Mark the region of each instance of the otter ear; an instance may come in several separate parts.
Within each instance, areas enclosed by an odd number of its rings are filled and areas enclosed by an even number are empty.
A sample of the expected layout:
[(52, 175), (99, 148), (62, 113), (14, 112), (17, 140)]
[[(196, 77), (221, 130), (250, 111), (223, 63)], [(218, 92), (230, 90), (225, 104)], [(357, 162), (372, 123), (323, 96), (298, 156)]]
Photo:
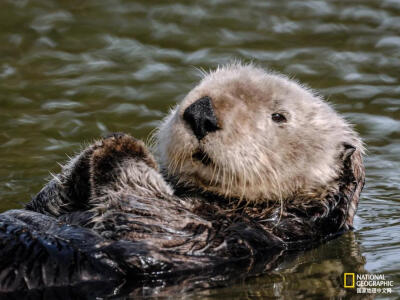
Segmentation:
[(344, 151), (342, 153), (342, 157), (343, 161), (345, 161), (351, 157), (355, 151), (357, 149), (354, 146), (348, 143), (343, 143)]

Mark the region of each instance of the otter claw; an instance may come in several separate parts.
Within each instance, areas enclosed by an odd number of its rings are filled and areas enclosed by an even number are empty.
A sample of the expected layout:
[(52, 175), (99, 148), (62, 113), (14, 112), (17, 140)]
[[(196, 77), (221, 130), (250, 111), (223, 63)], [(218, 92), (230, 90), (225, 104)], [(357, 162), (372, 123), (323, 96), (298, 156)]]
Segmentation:
[(125, 136), (129, 136), (128, 135), (122, 132), (111, 132), (109, 133), (108, 133), (102, 136), (102, 139), (114, 138), (117, 139), (121, 138)]

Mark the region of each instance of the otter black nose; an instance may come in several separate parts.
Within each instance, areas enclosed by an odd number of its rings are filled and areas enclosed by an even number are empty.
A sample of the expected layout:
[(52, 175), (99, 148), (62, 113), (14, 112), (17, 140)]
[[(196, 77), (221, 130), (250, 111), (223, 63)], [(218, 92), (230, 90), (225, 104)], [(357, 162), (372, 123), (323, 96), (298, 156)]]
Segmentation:
[(194, 134), (198, 140), (200, 140), (205, 137), (208, 133), (213, 132), (219, 129), (217, 124), (217, 120), (212, 106), (211, 97), (206, 96), (199, 99), (192, 104), (184, 110), (183, 118), (190, 126)]

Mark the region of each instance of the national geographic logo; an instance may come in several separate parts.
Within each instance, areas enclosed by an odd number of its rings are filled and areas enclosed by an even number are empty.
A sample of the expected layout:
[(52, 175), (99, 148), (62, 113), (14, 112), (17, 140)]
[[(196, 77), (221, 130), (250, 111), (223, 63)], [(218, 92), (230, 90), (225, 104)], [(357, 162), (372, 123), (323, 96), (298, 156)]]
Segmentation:
[(355, 286), (355, 273), (344, 273), (344, 288), (354, 288)]
[(394, 286), (394, 281), (387, 278), (386, 279), (384, 274), (364, 274), (348, 273), (344, 273), (343, 280), (343, 288), (357, 288), (357, 293), (380, 294), (388, 294), (392, 293), (392, 289)]

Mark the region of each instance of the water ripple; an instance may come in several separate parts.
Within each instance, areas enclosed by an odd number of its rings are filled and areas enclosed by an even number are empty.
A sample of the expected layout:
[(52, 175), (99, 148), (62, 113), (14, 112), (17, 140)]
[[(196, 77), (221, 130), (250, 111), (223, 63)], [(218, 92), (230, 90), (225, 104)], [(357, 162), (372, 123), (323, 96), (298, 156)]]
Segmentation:
[[(236, 59), (254, 62), (264, 67), (288, 74), (321, 92), (358, 130), (366, 143), (368, 154), (365, 159), (367, 170), (366, 186), (356, 220), (356, 243), (350, 243), (349, 237), (336, 241), (356, 250), (358, 243), (367, 261), (366, 271), (398, 275), (400, 268), (397, 257), (400, 247), (399, 237), (400, 169), (400, 99), (399, 77), (400, 63), (400, 4), (399, 0), (331, 1), (261, 1), (215, 0), (191, 3), (183, 0), (172, 2), (158, 1), (90, 0), (84, 1), (8, 0), (1, 3), (0, 54), (0, 176), (1, 210), (18, 207), (42, 187), (50, 171), (58, 172), (56, 161), (65, 161), (66, 155), (74, 153), (82, 142), (88, 142), (110, 131), (125, 131), (145, 140), (173, 104), (181, 100), (200, 78), (198, 68), (209, 69)], [(344, 255), (330, 256), (341, 251), (336, 244), (331, 252), (319, 248), (309, 256), (305, 255), (290, 267), (278, 271), (278, 278), (290, 278), (291, 286), (286, 286), (281, 279), (264, 278), (253, 293), (260, 293), (260, 286), (265, 285), (270, 295), (294, 297), (295, 290), (309, 282), (315, 282), (314, 287), (308, 286), (308, 290), (317, 293), (326, 282), (316, 275), (301, 272), (310, 264), (316, 269), (342, 270), (353, 266)], [(243, 293), (245, 287), (236, 285), (236, 291)]]

